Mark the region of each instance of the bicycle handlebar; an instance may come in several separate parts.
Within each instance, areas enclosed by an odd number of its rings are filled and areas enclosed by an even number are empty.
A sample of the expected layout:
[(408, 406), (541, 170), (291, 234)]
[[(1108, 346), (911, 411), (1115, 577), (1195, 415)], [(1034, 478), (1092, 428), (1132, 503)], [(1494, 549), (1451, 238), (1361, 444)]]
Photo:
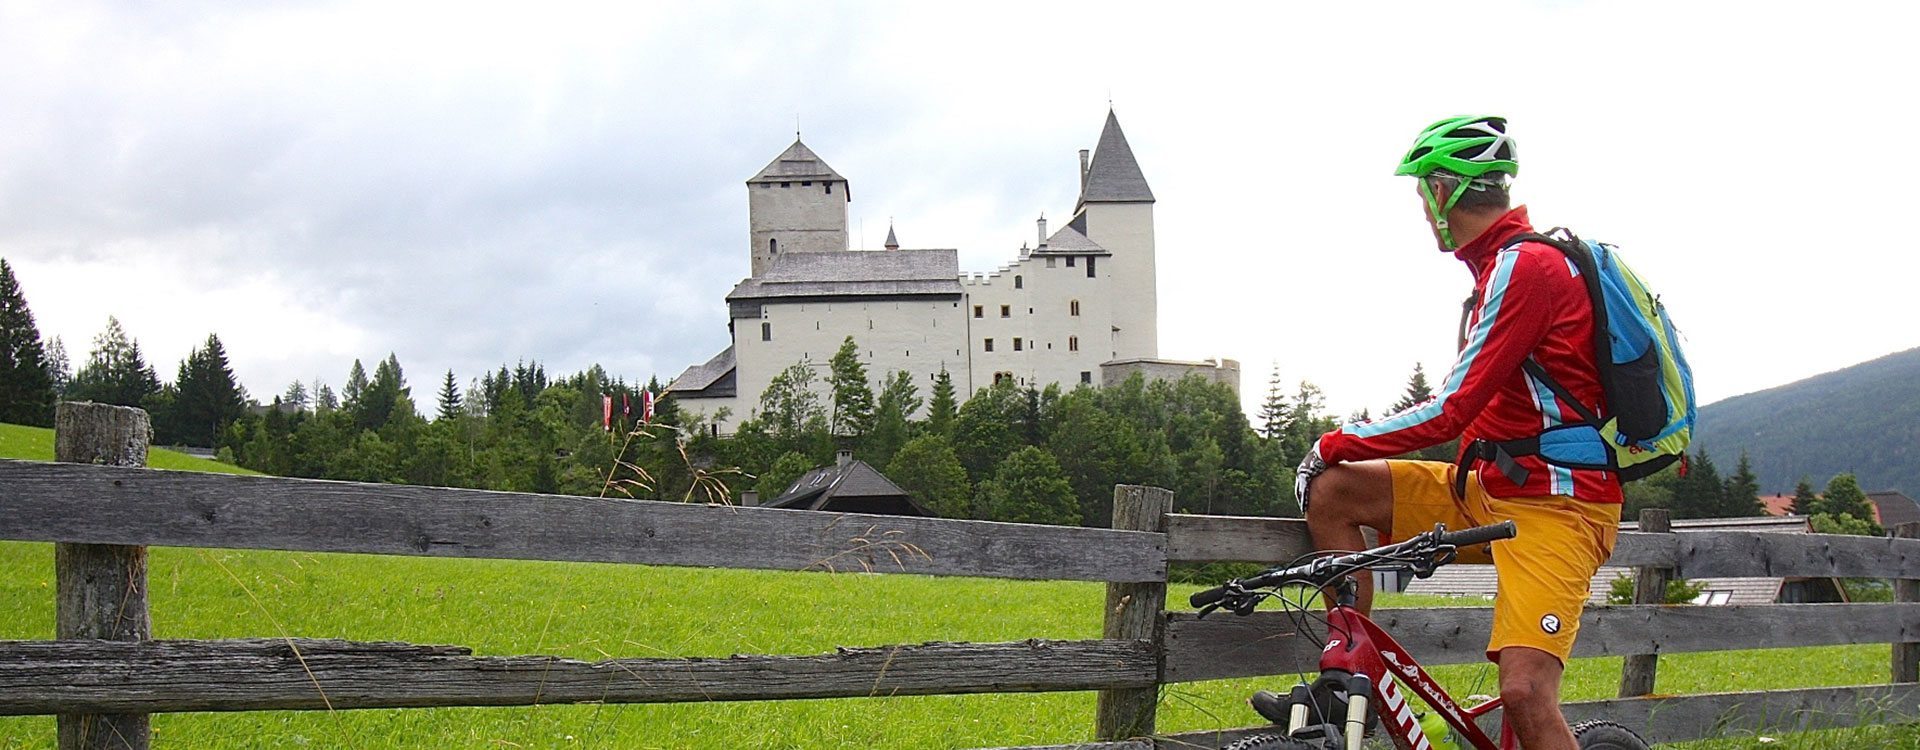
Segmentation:
[(1339, 556), (1318, 558), (1292, 567), (1271, 569), (1245, 579), (1236, 579), (1220, 586), (1198, 592), (1190, 596), (1189, 603), (1196, 608), (1204, 608), (1222, 602), (1230, 593), (1270, 587), (1292, 582), (1325, 586), (1335, 578), (1355, 568), (1371, 568), (1392, 557), (1410, 552), (1435, 552), (1445, 549), (1477, 545), (1516, 537), (1517, 530), (1513, 522), (1509, 521), (1452, 532), (1438, 530), (1421, 534), (1403, 542)]

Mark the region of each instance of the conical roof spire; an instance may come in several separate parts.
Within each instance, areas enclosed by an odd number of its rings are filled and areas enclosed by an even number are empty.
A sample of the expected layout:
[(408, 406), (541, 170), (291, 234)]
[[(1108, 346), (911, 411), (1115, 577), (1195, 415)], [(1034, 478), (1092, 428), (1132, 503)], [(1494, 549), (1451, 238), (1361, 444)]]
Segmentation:
[(1154, 202), (1155, 199), (1114, 113), (1111, 108), (1087, 173), (1080, 203), (1097, 202)]
[(898, 250), (900, 246), (895, 234), (894, 228), (891, 221), (890, 221), (888, 234), (886, 238), (884, 246), (886, 250)]

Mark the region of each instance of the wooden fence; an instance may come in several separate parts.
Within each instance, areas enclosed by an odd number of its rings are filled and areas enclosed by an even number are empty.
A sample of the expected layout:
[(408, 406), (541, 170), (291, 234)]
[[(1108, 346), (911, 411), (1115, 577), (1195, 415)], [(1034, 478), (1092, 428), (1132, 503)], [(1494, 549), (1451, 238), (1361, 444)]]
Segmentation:
[[(0, 461), (0, 539), (56, 542), (58, 641), (0, 641), (0, 715), (59, 714), (61, 747), (146, 747), (146, 715), (157, 712), (715, 701), (1054, 691), (1100, 691), (1093, 743), (1071, 746), (1109, 750), (1217, 747), (1253, 729), (1157, 734), (1154, 718), (1159, 690), (1170, 683), (1312, 672), (1320, 647), (1275, 613), (1206, 618), (1165, 610), (1169, 562), (1284, 561), (1310, 549), (1300, 520), (1174, 514), (1169, 490), (1116, 487), (1113, 530), (652, 502), (144, 470), (145, 414), (114, 407), (62, 404), (57, 444), (62, 463)], [(152, 640), (146, 611), (144, 559), (146, 546), (226, 548), (1093, 581), (1108, 583), (1104, 634), (1097, 640), (899, 645), (810, 656), (572, 660), (546, 656), (478, 657), (461, 647), (306, 639)], [(1902, 580), (1893, 603), (1707, 607), (1640, 605), (1589, 608), (1574, 656), (1628, 655), (1620, 699), (1567, 704), (1569, 719), (1608, 718), (1634, 727), (1654, 742), (1702, 738), (1734, 730), (1792, 730), (1920, 720), (1920, 585)], [(1740, 532), (1622, 533), (1610, 564), (1641, 567), (1649, 596), (1664, 577), (1825, 576), (1920, 579), (1920, 524), (1908, 524), (1893, 538)], [(1657, 654), (1857, 643), (1893, 643), (1891, 684), (1680, 696), (1649, 696)], [(1480, 662), (1490, 624), (1489, 609), (1382, 609), (1379, 620), (1427, 664)]]

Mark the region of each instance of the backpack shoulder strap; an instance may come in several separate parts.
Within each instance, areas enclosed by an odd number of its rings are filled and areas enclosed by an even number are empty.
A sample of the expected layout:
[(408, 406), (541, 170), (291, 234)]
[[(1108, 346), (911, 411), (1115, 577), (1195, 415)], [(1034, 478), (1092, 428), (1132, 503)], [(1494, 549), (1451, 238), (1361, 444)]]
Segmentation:
[[(1606, 349), (1609, 338), (1606, 306), (1602, 301), (1601, 284), (1595, 259), (1585, 243), (1569, 230), (1557, 227), (1546, 233), (1532, 232), (1523, 233), (1509, 239), (1505, 246), (1509, 248), (1524, 242), (1536, 242), (1554, 247), (1567, 257), (1579, 271), (1590, 302), (1594, 323), (1594, 344), (1597, 368), (1604, 385), (1606, 363), (1598, 359), (1607, 356)], [(1599, 428), (1604, 422), (1596, 410), (1573, 396), (1570, 390), (1549, 375), (1539, 363), (1530, 356), (1523, 363), (1523, 369), (1551, 391), (1589, 424)]]

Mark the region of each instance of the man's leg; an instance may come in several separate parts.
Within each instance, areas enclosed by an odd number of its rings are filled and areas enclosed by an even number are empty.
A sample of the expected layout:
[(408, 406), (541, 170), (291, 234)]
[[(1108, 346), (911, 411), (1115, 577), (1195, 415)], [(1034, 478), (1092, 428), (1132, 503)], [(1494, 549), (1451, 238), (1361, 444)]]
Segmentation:
[(1528, 750), (1576, 750), (1575, 739), (1561, 711), (1559, 699), (1563, 666), (1556, 656), (1540, 650), (1523, 646), (1512, 646), (1500, 651), (1499, 670), (1500, 688), (1505, 719), (1509, 727), (1516, 735), (1520, 745)]
[[(1393, 518), (1393, 478), (1387, 461), (1376, 460), (1332, 465), (1312, 482), (1309, 495), (1308, 528), (1316, 550), (1360, 550), (1366, 547), (1360, 527), (1370, 527), (1383, 533), (1391, 533)], [(1358, 610), (1370, 613), (1373, 589), (1371, 576), (1361, 574), (1358, 578)]]

